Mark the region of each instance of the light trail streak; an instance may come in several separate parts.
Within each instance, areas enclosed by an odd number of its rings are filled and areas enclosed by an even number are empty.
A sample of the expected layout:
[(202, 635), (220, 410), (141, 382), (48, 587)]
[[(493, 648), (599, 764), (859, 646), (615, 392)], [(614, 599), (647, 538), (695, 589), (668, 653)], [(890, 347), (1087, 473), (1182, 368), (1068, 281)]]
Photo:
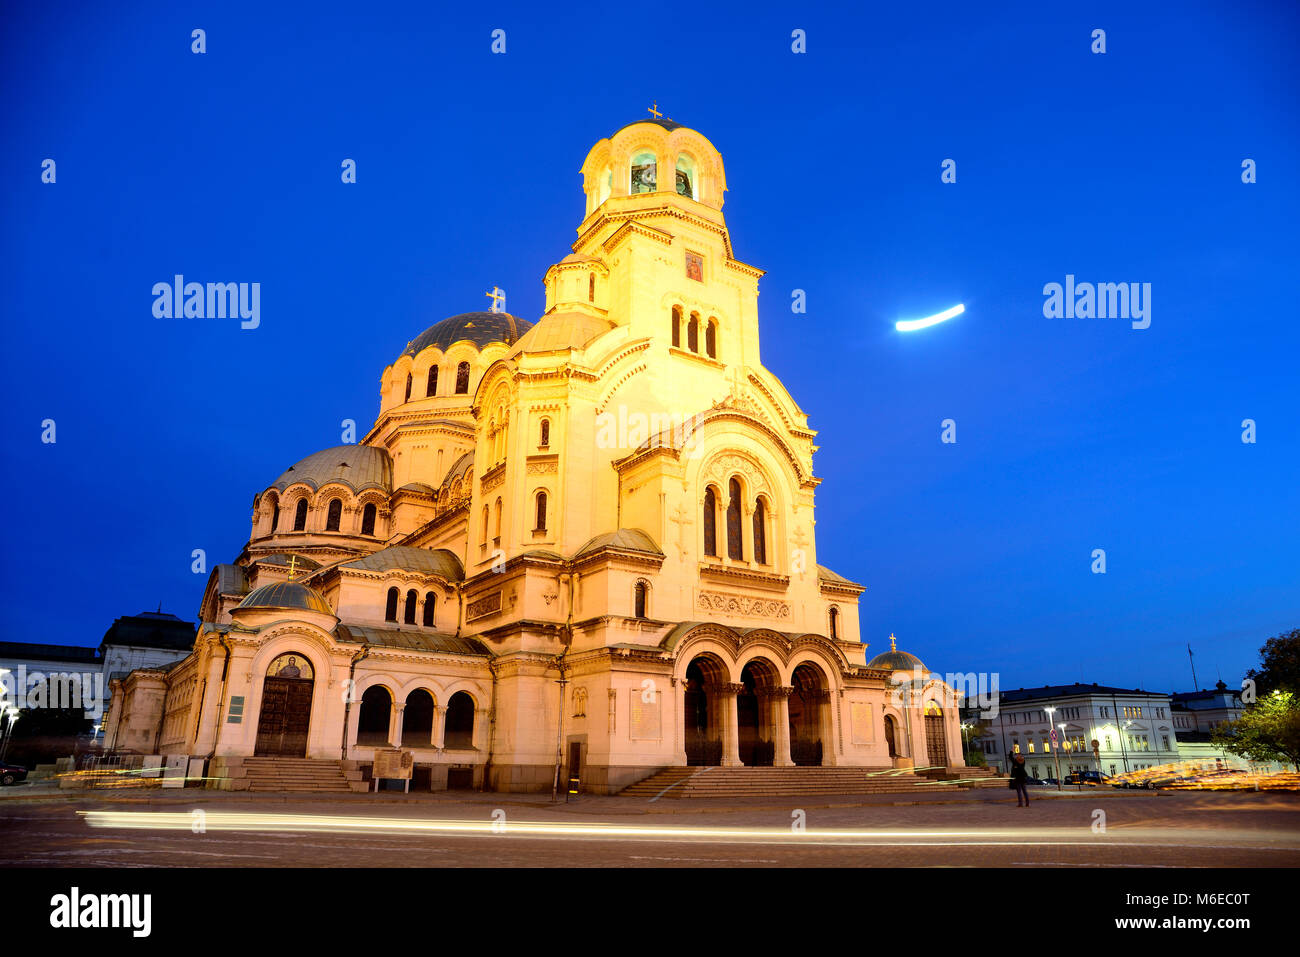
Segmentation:
[(913, 320), (901, 320), (896, 322), (896, 330), (901, 331), (913, 331), (929, 327), (964, 313), (964, 304), (959, 304), (944, 311), (925, 318)]
[[(404, 834), (413, 836), (567, 838), (582, 840), (606, 840), (902, 847), (913, 846), (1040, 846), (1079, 845), (1143, 846), (1223, 846), (1206, 840), (1204, 831), (1184, 829), (1126, 828), (1095, 836), (1088, 828), (924, 829), (817, 829), (654, 826), (518, 821), (416, 819), (203, 810), (204, 832)], [(193, 830), (198, 819), (192, 812), (78, 811), (91, 827), (102, 828), (164, 831)], [(1239, 840), (1269, 842), (1270, 849), (1295, 851), (1300, 845), (1300, 835), (1287, 835), (1291, 844), (1279, 843), (1281, 835), (1217, 832), (1218, 841)], [(1194, 834), (1202, 839), (1187, 841)]]

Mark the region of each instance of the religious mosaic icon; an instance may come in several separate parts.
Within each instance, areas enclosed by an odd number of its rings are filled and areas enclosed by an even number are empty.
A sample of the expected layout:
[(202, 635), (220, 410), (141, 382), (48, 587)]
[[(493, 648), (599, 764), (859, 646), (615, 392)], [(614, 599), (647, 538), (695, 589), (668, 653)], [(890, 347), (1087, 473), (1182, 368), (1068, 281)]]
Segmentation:
[(703, 268), (704, 260), (702, 255), (688, 251), (686, 254), (686, 272), (687, 278), (703, 282)]
[(301, 655), (293, 654), (283, 654), (273, 660), (268, 668), (267, 675), (271, 677), (288, 678), (304, 678), (311, 679), (313, 675), (312, 667), (309, 661)]

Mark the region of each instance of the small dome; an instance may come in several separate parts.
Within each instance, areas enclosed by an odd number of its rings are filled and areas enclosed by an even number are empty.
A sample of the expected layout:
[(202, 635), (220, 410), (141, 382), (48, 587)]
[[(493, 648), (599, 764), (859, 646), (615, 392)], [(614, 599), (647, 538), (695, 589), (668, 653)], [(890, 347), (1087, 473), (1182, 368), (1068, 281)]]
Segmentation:
[(522, 353), (534, 353), (581, 349), (604, 333), (613, 329), (615, 325), (604, 319), (577, 312), (559, 312), (546, 315), (521, 338), (509, 354), (510, 359)]
[(392, 472), (391, 461), (387, 452), (383, 449), (362, 445), (344, 445), (316, 452), (291, 466), (274, 483), (273, 487), (282, 490), (297, 482), (304, 482), (315, 490), (330, 482), (340, 482), (356, 493), (373, 486), (387, 491), (391, 490)]
[(468, 340), (478, 348), (497, 342), (512, 345), (532, 327), (531, 323), (503, 312), (469, 312), (447, 318), (435, 324), (408, 343), (402, 355), (414, 357), (426, 348), (433, 347), (445, 350), (457, 341)]
[(238, 605), (236, 610), (257, 609), (285, 609), (310, 611), (333, 616), (333, 612), (328, 603), (320, 594), (310, 587), (299, 582), (280, 582), (262, 586), (255, 589)]
[(922, 662), (915, 656), (909, 653), (897, 650), (895, 637), (891, 634), (890, 638), (891, 650), (877, 655), (866, 664), (868, 668), (883, 670), (912, 672), (918, 670), (923, 674), (928, 672)]
[(683, 124), (677, 123), (669, 119), (663, 118), (650, 118), (648, 119), (638, 119), (620, 128), (615, 134), (638, 124), (651, 124), (656, 125), (670, 132), (683, 126)]
[(575, 558), (606, 548), (640, 552), (660, 556), (664, 554), (650, 536), (640, 529), (624, 528), (616, 531), (596, 536), (583, 545), (575, 554)]

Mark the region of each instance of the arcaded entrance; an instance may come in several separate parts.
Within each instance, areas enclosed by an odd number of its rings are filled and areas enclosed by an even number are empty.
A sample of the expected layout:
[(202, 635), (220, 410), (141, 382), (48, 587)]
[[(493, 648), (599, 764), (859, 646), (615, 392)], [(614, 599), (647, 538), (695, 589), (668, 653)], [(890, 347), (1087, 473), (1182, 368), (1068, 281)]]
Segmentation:
[(827, 710), (829, 706), (829, 687), (823, 671), (815, 665), (805, 662), (796, 667), (792, 676), (792, 690), (788, 702), (789, 719), (790, 753), (794, 764), (798, 766), (819, 766), (823, 764), (824, 742), (827, 735)]
[(685, 747), (688, 766), (718, 766), (722, 764), (723, 742), (723, 730), (720, 691), (726, 684), (727, 674), (721, 662), (708, 654), (697, 656), (688, 666), (685, 673), (684, 712)]
[(306, 658), (299, 654), (283, 654), (274, 659), (269, 667), (264, 682), (255, 749), (255, 756), (306, 757), (314, 681), (312, 666)]
[(741, 670), (741, 688), (737, 694), (738, 748), (741, 763), (748, 766), (773, 766), (775, 756), (774, 711), (776, 690), (780, 684), (778, 672), (772, 663), (764, 659), (754, 659)]

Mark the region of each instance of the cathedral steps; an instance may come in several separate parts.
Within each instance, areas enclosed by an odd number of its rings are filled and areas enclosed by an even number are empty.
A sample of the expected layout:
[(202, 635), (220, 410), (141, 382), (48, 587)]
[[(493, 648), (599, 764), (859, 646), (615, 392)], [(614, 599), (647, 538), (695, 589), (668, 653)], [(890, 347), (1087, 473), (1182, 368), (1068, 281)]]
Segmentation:
[[(958, 778), (982, 781), (983, 775), (961, 775), (957, 773), (922, 776), (912, 772), (881, 768), (795, 767), (776, 768), (753, 767), (674, 767), (665, 769), (621, 791), (620, 796), (654, 798), (730, 798), (745, 797), (946, 792), (961, 786), (945, 782)], [(930, 769), (941, 773), (947, 769)]]
[(247, 791), (322, 792), (350, 793), (365, 788), (357, 774), (355, 780), (344, 771), (341, 761), (297, 758), (263, 757), (245, 757), (241, 763), (247, 782)]

